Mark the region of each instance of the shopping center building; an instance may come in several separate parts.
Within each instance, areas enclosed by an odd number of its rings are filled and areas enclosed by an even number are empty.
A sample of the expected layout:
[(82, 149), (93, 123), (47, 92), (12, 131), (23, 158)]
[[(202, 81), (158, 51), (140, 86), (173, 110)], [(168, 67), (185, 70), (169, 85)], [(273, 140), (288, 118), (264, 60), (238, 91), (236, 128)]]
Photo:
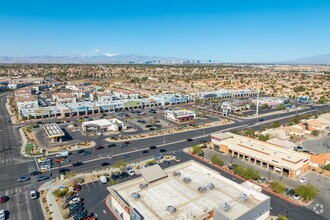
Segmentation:
[(191, 160), (162, 170), (159, 165), (154, 165), (141, 170), (142, 176), (138, 178), (115, 185), (108, 188), (110, 193), (106, 200), (106, 204), (118, 219), (131, 220), (140, 220), (145, 219), (149, 220), (172, 219), (208, 219), (223, 220), (236, 219), (243, 220), (252, 219), (263, 220), (269, 218), (270, 202), (270, 198), (256, 190), (248, 184), (239, 184), (222, 176), (217, 172), (203, 165)]
[(302, 174), (309, 170), (310, 155), (306, 154), (297, 152), (291, 149), (288, 149), (283, 146), (271, 143), (265, 142), (255, 139), (248, 137), (243, 136), (228, 132), (224, 133), (218, 132), (220, 133), (213, 133), (211, 136), (212, 145), (215, 150), (228, 154), (235, 159), (245, 160), (246, 161), (257, 166), (263, 167), (271, 172), (275, 172), (293, 179), (295, 179)]

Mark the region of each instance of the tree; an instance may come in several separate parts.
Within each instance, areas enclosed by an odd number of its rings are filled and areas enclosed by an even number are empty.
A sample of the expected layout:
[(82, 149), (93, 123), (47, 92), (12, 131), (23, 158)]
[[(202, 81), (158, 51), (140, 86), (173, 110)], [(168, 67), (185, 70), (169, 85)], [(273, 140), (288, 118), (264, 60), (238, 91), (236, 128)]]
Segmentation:
[(61, 197), (65, 196), (67, 194), (68, 190), (68, 188), (63, 188), (65, 189), (57, 189), (52, 192), (54, 196), (58, 198)]
[(280, 122), (277, 121), (272, 123), (272, 128), (276, 128), (280, 127)]
[(263, 135), (262, 134), (258, 136), (258, 139), (262, 141), (268, 141), (270, 139), (270, 135), (269, 134)]
[(196, 145), (192, 147), (192, 152), (193, 154), (197, 154), (197, 155), (203, 152), (202, 148), (200, 146)]
[(261, 109), (268, 109), (269, 107), (269, 105), (267, 104), (263, 104), (261, 107)]
[(285, 189), (285, 187), (283, 183), (279, 182), (278, 182), (274, 181), (276, 182), (271, 182), (270, 185), (271, 185), (274, 192), (278, 193), (282, 193)]
[(286, 108), (286, 106), (282, 104), (283, 105), (278, 105), (276, 108), (276, 110), (285, 110)]
[(328, 164), (326, 165), (321, 167), (325, 170), (330, 171), (330, 164)]
[(288, 218), (284, 216), (280, 215), (278, 216), (279, 218), (279, 220), (288, 220)]
[(225, 163), (224, 162), (221, 158), (216, 156), (217, 155), (212, 155), (211, 158), (211, 162), (214, 164), (221, 166)]
[(113, 166), (115, 168), (117, 168), (122, 169), (126, 167), (126, 165), (127, 165), (125, 160), (119, 160), (115, 162)]
[(255, 136), (255, 131), (252, 129), (250, 128), (246, 130), (245, 133), (246, 136), (253, 137)]
[(294, 191), (304, 199), (307, 200), (311, 200), (315, 198), (318, 195), (319, 191), (317, 188), (312, 185), (308, 185), (310, 184), (306, 185), (301, 185), (295, 188)]
[(250, 168), (247, 168), (241, 165), (234, 164), (230, 167), (232, 167), (233, 172), (241, 176), (246, 179), (251, 179), (256, 180), (260, 178), (260, 175), (258, 171), (256, 171), (249, 167)]
[(314, 136), (319, 136), (320, 132), (319, 130), (314, 130), (310, 133)]

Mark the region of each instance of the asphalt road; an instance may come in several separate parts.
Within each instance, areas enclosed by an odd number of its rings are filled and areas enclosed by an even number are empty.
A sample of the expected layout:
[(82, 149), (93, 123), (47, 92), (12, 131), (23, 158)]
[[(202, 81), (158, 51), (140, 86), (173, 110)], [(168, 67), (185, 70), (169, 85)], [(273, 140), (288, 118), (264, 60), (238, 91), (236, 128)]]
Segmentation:
[[(38, 200), (29, 200), (29, 191), (33, 189), (38, 189), (41, 183), (33, 180), (18, 184), (15, 180), (19, 177), (28, 175), (31, 171), (36, 170), (36, 165), (34, 161), (30, 159), (25, 159), (19, 154), (21, 142), (18, 131), (18, 126), (14, 126), (7, 121), (10, 119), (5, 107), (6, 97), (9, 93), (2, 93), (0, 96), (0, 173), (0, 194), (10, 196), (10, 201), (0, 205), (0, 209), (4, 209), (9, 210), (10, 219), (26, 220), (27, 219), (40, 219), (42, 212), (40, 204)], [(129, 153), (130, 157), (126, 159), (129, 162), (139, 161), (152, 156), (157, 150), (153, 150), (146, 154), (142, 154), (140, 150), (148, 148), (152, 145), (162, 146), (158, 148), (167, 148), (167, 153), (176, 152), (184, 148), (195, 144), (201, 140), (209, 140), (208, 134), (221, 130), (240, 129), (250, 127), (257, 129), (260, 125), (258, 123), (258, 119), (247, 119), (233, 124), (183, 132), (178, 134), (155, 137), (130, 141), (131, 143), (128, 147), (122, 148), (116, 147), (112, 149), (108, 148), (98, 151), (91, 149), (92, 154), (84, 156), (74, 154), (69, 157), (73, 162), (78, 161), (82, 161), (86, 163), (82, 166), (71, 169), (75, 172), (79, 172), (90, 171), (101, 168), (101, 164), (104, 160), (113, 164), (117, 160), (121, 159), (120, 155)], [(304, 216), (311, 216), (308, 212), (296, 207), (291, 207), (288, 213), (295, 212), (291, 216), (296, 216), (300, 217), (290, 219), (305, 219)], [(288, 112), (281, 114), (262, 117), (265, 122), (271, 120), (281, 120), (281, 117), (290, 116), (294, 116), (297, 112)], [(282, 206), (289, 209), (290, 205), (281, 200), (274, 198), (274, 206), (272, 202), (272, 210), (283, 210)], [(315, 112), (318, 110), (329, 108), (328, 106), (319, 106), (312, 110), (311, 109), (299, 110), (298, 114), (310, 111)], [(106, 145), (110, 143), (101, 138), (96, 140), (97, 145)], [(52, 170), (53, 175), (52, 178), (58, 176), (58, 166)], [(186, 142), (187, 138), (195, 138), (196, 142)], [(110, 159), (104, 158), (108, 155), (117, 155)]]
[(17, 183), (16, 179), (20, 176), (27, 175), (31, 169), (31, 171), (36, 169), (33, 160), (24, 158), (20, 154), (21, 139), (18, 130), (18, 126), (13, 126), (10, 122), (10, 116), (8, 113), (5, 105), (6, 101), (6, 96), (12, 93), (0, 93), (0, 195), (6, 195), (10, 197), (10, 200), (0, 205), (0, 209), (8, 210), (7, 216), (12, 220), (40, 219), (42, 212), (40, 204), (38, 200), (31, 200), (29, 197), (30, 190), (38, 189), (39, 186), (33, 183), (28, 182), (22, 183)]

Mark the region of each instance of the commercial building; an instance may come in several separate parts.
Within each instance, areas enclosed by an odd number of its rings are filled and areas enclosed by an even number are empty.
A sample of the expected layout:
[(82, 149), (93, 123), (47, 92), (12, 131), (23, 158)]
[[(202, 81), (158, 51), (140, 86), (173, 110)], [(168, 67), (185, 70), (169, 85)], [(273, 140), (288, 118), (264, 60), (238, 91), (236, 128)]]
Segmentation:
[(196, 115), (195, 112), (188, 110), (175, 110), (173, 111), (165, 111), (165, 116), (170, 119), (175, 121), (182, 122), (191, 120), (195, 119)]
[(234, 158), (244, 160), (248, 162), (267, 169), (272, 172), (276, 172), (283, 175), (288, 177), (294, 179), (303, 173), (309, 170), (310, 155), (305, 154), (301, 153), (291, 150), (279, 145), (270, 143), (239, 135), (228, 132), (224, 133), (214, 133), (211, 135), (211, 139), (214, 149), (225, 153), (230, 155)]
[(141, 169), (142, 177), (137, 178), (109, 187), (108, 189), (110, 193), (106, 200), (106, 204), (112, 211), (118, 219), (129, 220), (140, 220), (145, 219), (149, 220), (172, 219), (207, 219), (222, 220), (237, 219), (241, 220), (254, 219), (261, 220), (265, 219), (269, 216), (270, 204), (270, 198), (254, 189), (250, 185), (246, 187), (222, 176), (217, 172), (209, 168), (194, 161), (188, 161), (162, 170), (159, 165), (156, 165)]
[(259, 103), (259, 105), (268, 105), (270, 107), (275, 107), (279, 105), (283, 105), (287, 103), (289, 101), (285, 98), (281, 98), (265, 97), (261, 97), (258, 99), (254, 99), (253, 98), (252, 103), (256, 104)]
[(15, 97), (16, 103), (18, 109), (29, 109), (38, 107), (38, 100), (32, 95), (22, 95)]
[(117, 119), (113, 118), (114, 119), (103, 119), (91, 121), (82, 122), (82, 131), (86, 133), (86, 132), (93, 131), (101, 132), (110, 131), (115, 131), (126, 130), (126, 125), (121, 121)]
[(54, 93), (52, 96), (53, 101), (59, 103), (75, 103), (76, 101), (76, 97), (69, 93), (60, 92), (58, 93)]
[(47, 135), (51, 140), (53, 142), (62, 142), (62, 137), (66, 136), (65, 135), (61, 128), (55, 123), (50, 123), (52, 124), (45, 124), (43, 125), (44, 129), (47, 134)]
[(113, 95), (118, 98), (123, 99), (137, 99), (139, 98), (139, 94), (128, 90), (119, 89), (115, 89), (117, 90), (112, 91)]
[(221, 107), (223, 116), (228, 116), (229, 113), (235, 113), (240, 112), (244, 110), (249, 110), (250, 108), (250, 101), (248, 100), (235, 100), (231, 101), (226, 101), (222, 102)]

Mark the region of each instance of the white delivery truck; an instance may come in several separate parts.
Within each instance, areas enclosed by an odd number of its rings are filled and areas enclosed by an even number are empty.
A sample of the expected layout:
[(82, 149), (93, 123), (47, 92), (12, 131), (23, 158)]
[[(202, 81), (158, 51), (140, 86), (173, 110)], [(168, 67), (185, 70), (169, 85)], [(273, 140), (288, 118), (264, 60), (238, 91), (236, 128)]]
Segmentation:
[(69, 151), (59, 151), (57, 155), (55, 156), (60, 157), (67, 157), (69, 155)]
[(100, 176), (100, 178), (99, 179), (101, 183), (106, 184), (108, 181), (106, 177), (104, 176)]

